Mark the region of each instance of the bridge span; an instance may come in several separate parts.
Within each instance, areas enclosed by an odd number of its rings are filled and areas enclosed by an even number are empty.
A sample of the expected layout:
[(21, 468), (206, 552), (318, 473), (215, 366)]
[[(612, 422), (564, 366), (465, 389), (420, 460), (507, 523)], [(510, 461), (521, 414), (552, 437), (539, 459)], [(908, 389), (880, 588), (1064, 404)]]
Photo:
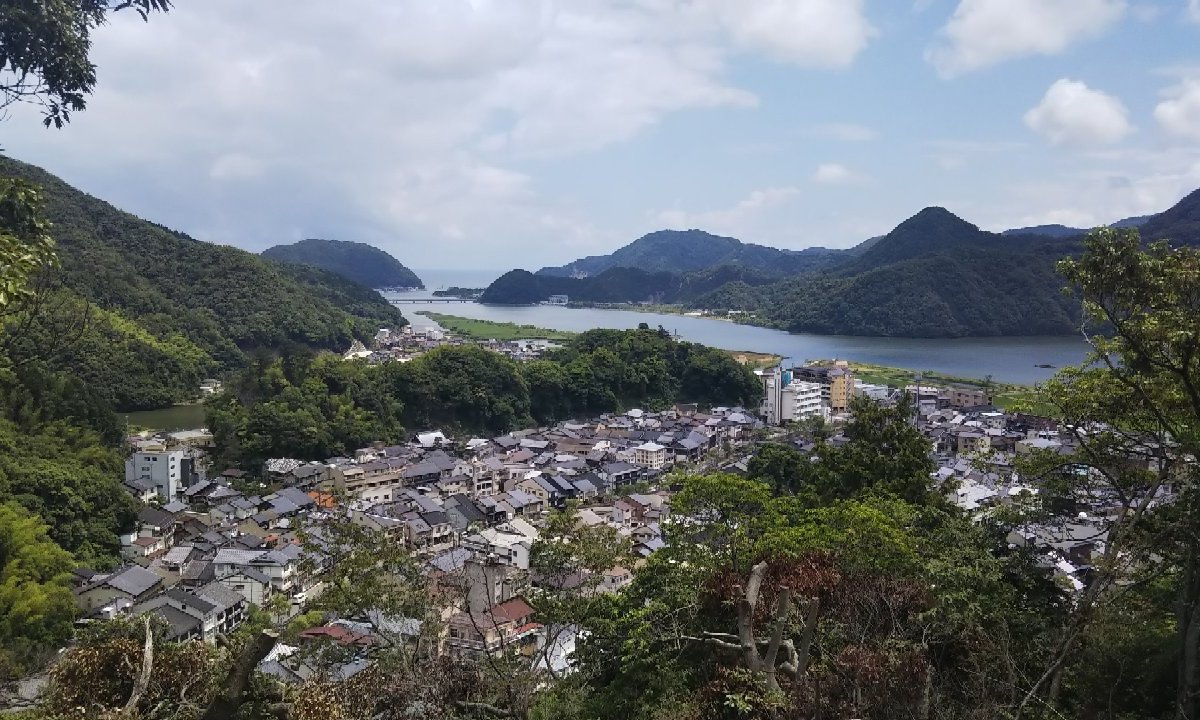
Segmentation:
[(440, 303), (471, 303), (476, 301), (471, 299), (457, 298), (422, 298), (418, 299), (400, 298), (393, 298), (388, 300), (392, 305), (415, 304)]

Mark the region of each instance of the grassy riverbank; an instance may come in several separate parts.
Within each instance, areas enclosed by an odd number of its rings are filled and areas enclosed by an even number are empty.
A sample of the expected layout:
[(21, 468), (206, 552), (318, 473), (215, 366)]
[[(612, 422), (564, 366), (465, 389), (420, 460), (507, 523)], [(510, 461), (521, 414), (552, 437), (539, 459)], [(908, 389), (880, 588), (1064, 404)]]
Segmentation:
[[(475, 340), (497, 340), (501, 341), (537, 339), (541, 340), (568, 341), (579, 333), (543, 328), (531, 325), (475, 319), (426, 311), (418, 313), (433, 320), (447, 330), (463, 337)], [(740, 363), (754, 369), (772, 367), (778, 364), (781, 359), (779, 355), (749, 351), (738, 350), (726, 352)]]
[[(997, 407), (1008, 409), (1016, 409), (1042, 414), (1048, 409), (1038, 403), (1037, 391), (1033, 386), (997, 382), (989, 378), (972, 378), (949, 375), (930, 370), (909, 369), (847, 361), (855, 374), (856, 378), (868, 383), (902, 387), (914, 384), (916, 373), (921, 372), (922, 384), (934, 386), (979, 388), (989, 390)], [(813, 364), (823, 364), (830, 361), (814, 361)]]
[(474, 319), (426, 311), (422, 311), (418, 313), (431, 319), (447, 330), (463, 337), (478, 340), (510, 341), (515, 340), (538, 340), (561, 341), (569, 340), (578, 333), (542, 328), (531, 325)]

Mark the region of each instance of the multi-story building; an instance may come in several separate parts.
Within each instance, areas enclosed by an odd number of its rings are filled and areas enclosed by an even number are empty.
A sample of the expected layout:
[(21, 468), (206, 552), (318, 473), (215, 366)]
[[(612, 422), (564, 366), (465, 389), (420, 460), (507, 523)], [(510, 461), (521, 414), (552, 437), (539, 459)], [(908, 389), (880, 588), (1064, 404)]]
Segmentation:
[(828, 407), (824, 399), (824, 387), (817, 383), (798, 380), (791, 383), (783, 389), (783, 420), (802, 420), (814, 417), (828, 417)]
[(125, 481), (130, 482), (139, 481), (144, 484), (153, 485), (160, 499), (165, 503), (181, 498), (183, 490), (191, 484), (193, 470), (191, 458), (183, 450), (138, 452), (127, 457), (125, 469)]
[(853, 371), (845, 361), (837, 361), (834, 365), (824, 366), (810, 366), (796, 367), (791, 370), (793, 379), (799, 381), (814, 382), (823, 386), (823, 398), (833, 412), (844, 412), (849, 409), (850, 403), (855, 395), (855, 385)]
[(652, 469), (661, 469), (667, 464), (668, 452), (666, 447), (657, 443), (651, 442), (647, 442), (633, 448), (634, 452), (634, 462), (639, 465)]

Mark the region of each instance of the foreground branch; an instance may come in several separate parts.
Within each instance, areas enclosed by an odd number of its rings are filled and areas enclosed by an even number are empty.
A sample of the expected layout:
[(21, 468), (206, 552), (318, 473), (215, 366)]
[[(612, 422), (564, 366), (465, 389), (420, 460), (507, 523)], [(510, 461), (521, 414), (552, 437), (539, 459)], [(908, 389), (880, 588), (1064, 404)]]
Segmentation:
[(231, 667), (219, 692), (202, 716), (202, 720), (230, 720), (235, 717), (244, 700), (244, 694), (253, 673), (259, 663), (271, 652), (278, 640), (280, 633), (270, 630), (264, 630), (246, 645)]

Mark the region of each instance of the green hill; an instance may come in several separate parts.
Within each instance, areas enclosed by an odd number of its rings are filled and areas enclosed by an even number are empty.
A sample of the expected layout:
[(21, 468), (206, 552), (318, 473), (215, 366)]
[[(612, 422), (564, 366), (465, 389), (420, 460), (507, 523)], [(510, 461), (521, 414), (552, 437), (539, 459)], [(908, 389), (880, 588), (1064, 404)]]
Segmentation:
[(90, 309), (86, 331), (50, 359), (81, 378), (119, 411), (161, 406), (193, 396), (201, 379), (244, 366), (254, 354), (298, 346), (316, 349), (345, 349), (355, 338), (367, 339), (381, 327), (404, 324), (401, 314), (374, 290), (317, 268), (276, 263), (239, 249), (203, 242), (122, 211), (76, 189), (41, 169), (0, 155), (0, 176), (15, 176), (41, 185), (61, 261), (54, 310), (27, 331), (13, 353), (36, 358), (65, 333), (74, 331), (72, 320), (86, 304)]
[(707, 270), (726, 265), (745, 267), (778, 276), (833, 266), (847, 251), (810, 248), (800, 251), (785, 250), (742, 242), (734, 238), (718, 236), (699, 230), (663, 230), (648, 234), (608, 255), (586, 257), (563, 266), (542, 268), (537, 274), (547, 276), (595, 275), (614, 267), (636, 268), (649, 272), (684, 273)]
[(338, 240), (309, 239), (286, 245), (278, 245), (263, 251), (262, 255), (276, 261), (314, 266), (335, 273), (360, 284), (373, 288), (413, 288), (424, 289), (424, 284), (418, 276), (388, 253), (365, 243)]
[[(794, 332), (909, 337), (952, 337), (1012, 335), (1063, 335), (1078, 332), (1079, 303), (1061, 292), (1065, 282), (1054, 270), (1057, 260), (1080, 251), (1083, 232), (1055, 225), (997, 233), (986, 232), (943, 208), (930, 207), (899, 224), (893, 231), (844, 252), (817, 248), (800, 253), (761, 247), (696, 231), (651, 233), (610, 255), (585, 258), (560, 268), (544, 268), (536, 274), (518, 270), (504, 276), (484, 293), (483, 302), (534, 303), (552, 294), (566, 294), (574, 301), (637, 302), (648, 300), (704, 309), (749, 311), (760, 322)], [(1160, 215), (1125, 219), (1113, 227), (1139, 227), (1144, 238), (1200, 245), (1200, 191), (1196, 191)], [(563, 277), (569, 272), (592, 273), (582, 278)]]

